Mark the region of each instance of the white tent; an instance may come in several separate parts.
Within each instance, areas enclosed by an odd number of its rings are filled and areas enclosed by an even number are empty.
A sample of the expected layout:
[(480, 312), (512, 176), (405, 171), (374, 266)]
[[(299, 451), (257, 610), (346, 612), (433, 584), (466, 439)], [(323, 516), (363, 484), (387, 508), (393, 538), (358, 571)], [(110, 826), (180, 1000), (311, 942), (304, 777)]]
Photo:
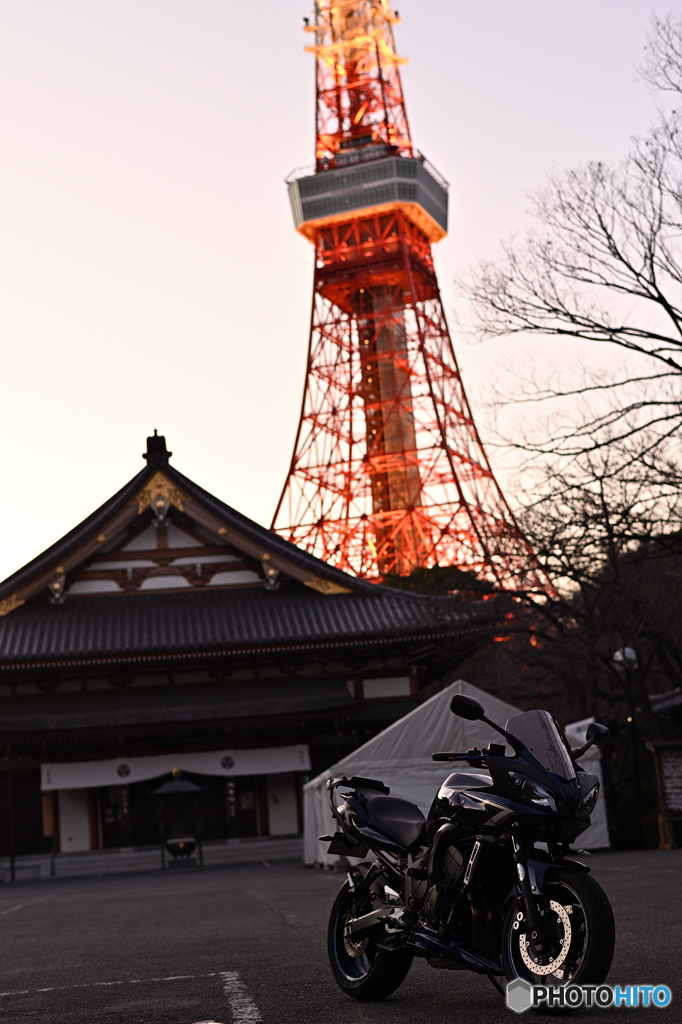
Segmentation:
[[(380, 780), (391, 788), (391, 795), (414, 802), (426, 815), (442, 782), (453, 771), (472, 771), (465, 762), (451, 764), (431, 761), (431, 754), (436, 751), (462, 752), (474, 746), (483, 748), (490, 742), (502, 742), (502, 736), (480, 721), (471, 722), (451, 714), (449, 707), (453, 694), (473, 696), (481, 702), (489, 719), (503, 727), (509, 718), (521, 713), (517, 708), (462, 680), (458, 680), (445, 688), (369, 741), (306, 784), (304, 788), (304, 859), (306, 864), (332, 865), (338, 858), (327, 853), (328, 844), (319, 842), (319, 835), (333, 834), (337, 827), (330, 813), (326, 783), (329, 778), (341, 775), (356, 775)], [(576, 845), (592, 849), (610, 846), (603, 792), (593, 813), (591, 827), (579, 837)], [(571, 746), (580, 746), (585, 740), (585, 733), (591, 719), (569, 725), (565, 731)], [(599, 749), (594, 746), (580, 762), (586, 770), (602, 778)]]
[(334, 864), (339, 858), (327, 853), (328, 844), (317, 841), (320, 835), (333, 834), (337, 827), (330, 813), (326, 783), (330, 777), (342, 775), (356, 775), (380, 780), (391, 788), (391, 795), (414, 802), (426, 814), (442, 782), (454, 771), (472, 771), (465, 762), (453, 764), (433, 762), (430, 755), (437, 751), (463, 752), (472, 746), (485, 747), (490, 742), (502, 742), (502, 736), (480, 721), (469, 722), (450, 713), (449, 705), (453, 695), (464, 694), (480, 700), (489, 718), (503, 727), (509, 717), (521, 713), (518, 709), (459, 679), (438, 693), (304, 786), (304, 859), (306, 864)]
[[(597, 804), (591, 815), (591, 826), (576, 839), (575, 846), (590, 850), (595, 849), (605, 849), (610, 847), (610, 840), (604, 794), (603, 777), (601, 765), (601, 754), (599, 748), (596, 744), (579, 760), (580, 765), (588, 772), (597, 776), (600, 782), (600, 793)], [(592, 717), (566, 725), (564, 731), (567, 739), (573, 748), (581, 746), (585, 742), (587, 727), (596, 720)]]

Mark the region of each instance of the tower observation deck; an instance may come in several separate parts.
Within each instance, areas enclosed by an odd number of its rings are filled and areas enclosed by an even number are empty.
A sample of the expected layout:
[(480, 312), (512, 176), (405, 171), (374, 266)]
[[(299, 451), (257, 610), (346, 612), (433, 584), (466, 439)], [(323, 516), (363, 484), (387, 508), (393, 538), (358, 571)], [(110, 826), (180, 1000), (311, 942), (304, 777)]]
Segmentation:
[(273, 522), (276, 532), (341, 569), (372, 579), (434, 565), (454, 565), (512, 590), (545, 589), (544, 579), (496, 481), (474, 424), (447, 325), (430, 248), (447, 233), (448, 184), (412, 144), (393, 33), (398, 18), (386, 0), (319, 0), (305, 30), (313, 37), (308, 49), (316, 58), (316, 161), (314, 167), (292, 173), (286, 181), (295, 227), (315, 248), (313, 301), (306, 381), (293, 458)]
[[(355, 159), (342, 163), (322, 174), (294, 172), (287, 181), (295, 227), (314, 244), (316, 231), (323, 226), (346, 221), (349, 213), (361, 210), (382, 214), (401, 208), (420, 229), (430, 242), (440, 241), (447, 234), (448, 200), (448, 184), (420, 153), (411, 158), (387, 155), (383, 146), (369, 145), (345, 152)], [(377, 155), (376, 149), (384, 150)]]

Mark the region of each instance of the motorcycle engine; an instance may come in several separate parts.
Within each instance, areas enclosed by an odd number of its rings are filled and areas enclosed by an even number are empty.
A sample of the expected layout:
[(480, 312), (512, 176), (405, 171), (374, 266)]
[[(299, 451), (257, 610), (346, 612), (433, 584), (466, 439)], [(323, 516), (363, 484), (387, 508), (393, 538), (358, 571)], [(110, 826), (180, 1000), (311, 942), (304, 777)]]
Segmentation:
[(465, 869), (465, 861), (458, 849), (454, 846), (449, 846), (444, 856), (442, 869), (436, 883), (429, 888), (422, 910), (423, 916), (431, 923), (436, 920), (444, 896), (456, 886)]

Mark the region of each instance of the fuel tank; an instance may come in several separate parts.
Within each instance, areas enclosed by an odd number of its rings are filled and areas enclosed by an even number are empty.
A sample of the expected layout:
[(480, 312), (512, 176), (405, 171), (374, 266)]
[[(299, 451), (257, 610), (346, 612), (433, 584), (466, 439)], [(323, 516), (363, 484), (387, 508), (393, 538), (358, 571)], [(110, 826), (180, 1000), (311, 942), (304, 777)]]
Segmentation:
[(455, 772), (444, 781), (433, 802), (427, 820), (427, 834), (434, 835), (443, 819), (448, 820), (452, 826), (451, 841), (457, 841), (485, 831), (498, 831), (504, 821), (513, 817), (517, 808), (515, 803), (497, 795), (492, 791), (493, 781), (489, 775), (459, 772)]

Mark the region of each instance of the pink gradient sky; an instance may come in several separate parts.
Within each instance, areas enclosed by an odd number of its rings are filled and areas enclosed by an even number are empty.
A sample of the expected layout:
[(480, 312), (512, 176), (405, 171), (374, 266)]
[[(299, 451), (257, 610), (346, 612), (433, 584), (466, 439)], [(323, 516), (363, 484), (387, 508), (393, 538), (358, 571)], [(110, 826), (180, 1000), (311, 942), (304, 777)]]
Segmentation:
[[(312, 248), (293, 231), (283, 179), (292, 168), (312, 162), (314, 114), (313, 59), (303, 52), (302, 16), (309, 14), (307, 1), (161, 0), (4, 0), (0, 5), (0, 112), (2, 148), (0, 203), (0, 389), (3, 417), (0, 579), (19, 567), (87, 515), (140, 469), (145, 437), (156, 427), (167, 436), (176, 467), (243, 512), (268, 526), (291, 456), (303, 382), (312, 277)], [(437, 266), (447, 306), (454, 306), (453, 278), (472, 262), (495, 254), (499, 239), (526, 225), (527, 192), (541, 183), (546, 171), (591, 159), (618, 160), (654, 115), (654, 102), (636, 76), (651, 8), (639, 0), (483, 0), (395, 0), (404, 22), (396, 31), (399, 52), (411, 59), (402, 76), (414, 141), (451, 183), (450, 236), (437, 247)], [(455, 341), (473, 403), (485, 384), (498, 349)]]

